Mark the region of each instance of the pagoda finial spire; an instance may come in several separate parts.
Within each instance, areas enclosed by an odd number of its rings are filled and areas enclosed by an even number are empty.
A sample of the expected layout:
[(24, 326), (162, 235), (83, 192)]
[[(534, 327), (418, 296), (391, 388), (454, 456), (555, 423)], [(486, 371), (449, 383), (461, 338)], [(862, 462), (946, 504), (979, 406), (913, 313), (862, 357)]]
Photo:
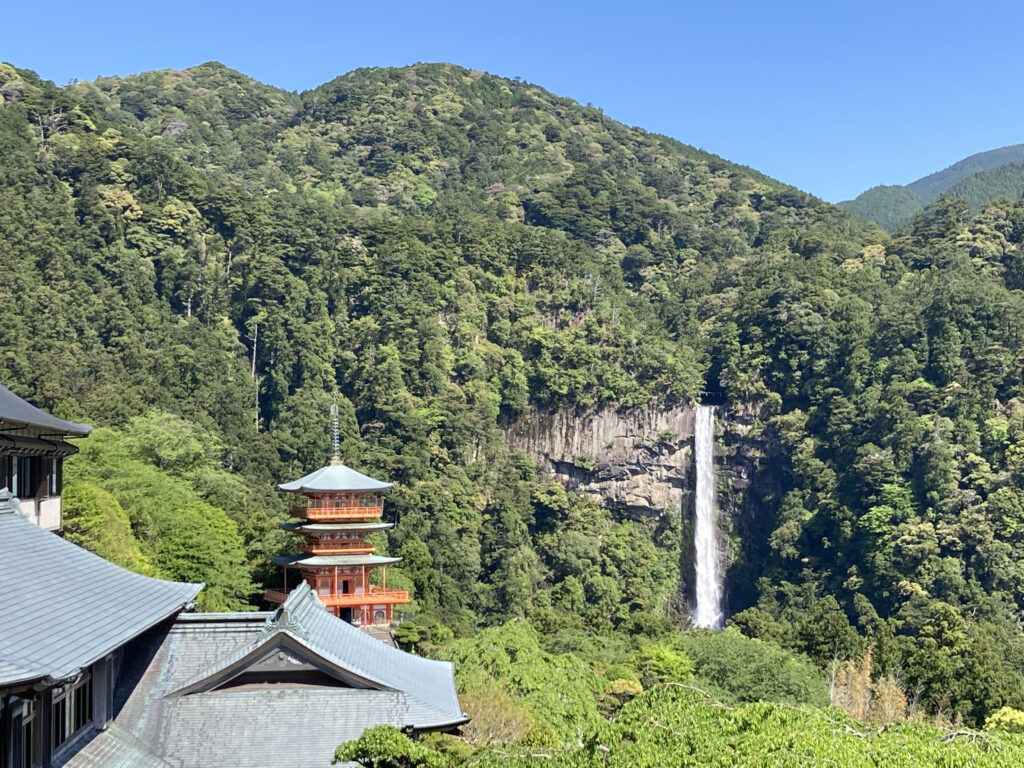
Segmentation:
[(340, 439), (339, 416), (339, 408), (335, 396), (335, 400), (330, 409), (330, 414), (332, 418), (332, 454), (330, 462), (333, 465), (341, 464), (340, 453)]

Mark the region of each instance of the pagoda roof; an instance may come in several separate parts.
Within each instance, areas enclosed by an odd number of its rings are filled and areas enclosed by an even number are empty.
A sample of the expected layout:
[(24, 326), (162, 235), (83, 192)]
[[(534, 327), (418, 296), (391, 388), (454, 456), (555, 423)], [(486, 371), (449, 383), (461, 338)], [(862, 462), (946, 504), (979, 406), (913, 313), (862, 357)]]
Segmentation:
[(114, 564), (29, 522), (16, 508), (7, 489), (0, 489), (0, 593), (4, 596), (4, 613), (0, 628), (0, 688), (42, 681), (58, 681), (69, 677), (161, 622), (181, 611), (193, 601), (203, 585), (165, 581), (137, 574)]
[(49, 414), (16, 395), (4, 386), (0, 385), (0, 423), (6, 424), (11, 423), (51, 430), (53, 433), (80, 437), (87, 436), (91, 432), (92, 426), (63, 420)]
[(280, 528), (291, 531), (357, 531), (380, 530), (392, 528), (395, 524), (388, 522), (359, 522), (337, 523), (312, 523), (290, 522), (278, 524)]
[(274, 562), (280, 565), (325, 566), (337, 566), (384, 565), (396, 563), (401, 561), (401, 557), (392, 557), (370, 554), (336, 555), (319, 555), (300, 554), (291, 556), (273, 557)]
[(332, 460), (329, 464), (297, 480), (277, 486), (283, 491), (304, 493), (315, 492), (350, 491), (367, 491), (384, 490), (390, 488), (392, 484), (379, 481), (356, 471), (336, 460)]

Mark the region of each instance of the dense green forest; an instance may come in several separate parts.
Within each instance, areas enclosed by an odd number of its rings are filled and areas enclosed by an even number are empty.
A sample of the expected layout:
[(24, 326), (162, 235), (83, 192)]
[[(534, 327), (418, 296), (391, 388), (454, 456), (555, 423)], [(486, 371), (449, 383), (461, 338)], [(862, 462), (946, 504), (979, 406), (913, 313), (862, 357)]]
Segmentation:
[(894, 232), (924, 211), (928, 204), (925, 198), (905, 186), (897, 185), (879, 185), (866, 190), (853, 200), (839, 203), (839, 205), (859, 217), (876, 223), (889, 232)]
[(902, 229), (945, 194), (966, 201), (976, 212), (983, 205), (1000, 196), (1020, 197), (1024, 191), (1024, 145), (1017, 144), (972, 155), (946, 168), (903, 186), (897, 185), (880, 185), (867, 190), (853, 200), (838, 203), (855, 215), (874, 222), (891, 232)]
[[(974, 214), (964, 200), (942, 197), (897, 237), (782, 183), (667, 138), (624, 126), (531, 84), (440, 64), (355, 71), (302, 95), (282, 92), (215, 64), (58, 87), (6, 64), (0, 73), (0, 381), (42, 407), (99, 426), (67, 468), (67, 535), (115, 561), (150, 574), (207, 581), (202, 608), (255, 606), (261, 586), (276, 576), (267, 558), (291, 546), (276, 526), (285, 513), (273, 485), (320, 466), (329, 451), (326, 412), (336, 397), (342, 412), (342, 458), (356, 468), (396, 483), (387, 507), (398, 523), (382, 543), (405, 560), (396, 576), (416, 597), (403, 642), (452, 659), (486, 627), (529, 627), (541, 652), (558, 660), (580, 707), (553, 721), (542, 682), (505, 691), (524, 728), (505, 739), (577, 746), (614, 722), (615, 731), (593, 745), (654, 743), (649, 708), (665, 709), (664, 728), (740, 729), (750, 717), (782, 729), (831, 729), (826, 682), (847, 662), (872, 686), (904, 696), (899, 715), (979, 726), (1003, 707), (1024, 708), (1024, 489), (1024, 258), (1024, 202), (1001, 197)], [(526, 412), (565, 409), (575, 413), (691, 403), (702, 390), (717, 393), (724, 418), (744, 418), (758, 511), (733, 520), (728, 584), (734, 636), (761, 644), (726, 672), (711, 670), (707, 641), (681, 634), (688, 550), (677, 511), (642, 520), (555, 485), (506, 442), (505, 430)], [(794, 677), (750, 697), (727, 686), (774, 653)], [(902, 750), (903, 739), (943, 740), (920, 722), (877, 738)], [(694, 675), (721, 709), (666, 686)], [(844, 750), (867, 742), (847, 734)]]

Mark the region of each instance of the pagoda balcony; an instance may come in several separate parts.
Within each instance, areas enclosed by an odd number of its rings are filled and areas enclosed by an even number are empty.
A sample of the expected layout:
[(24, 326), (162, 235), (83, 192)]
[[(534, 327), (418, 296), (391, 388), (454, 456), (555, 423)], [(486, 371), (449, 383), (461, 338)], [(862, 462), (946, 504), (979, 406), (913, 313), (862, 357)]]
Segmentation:
[(296, 504), (291, 507), (291, 514), (296, 517), (314, 521), (361, 521), (381, 518), (383, 509), (382, 505), (355, 506), (350, 504), (343, 504), (335, 500), (323, 499), (312, 499), (305, 503)]
[(328, 543), (310, 544), (307, 548), (311, 555), (326, 555), (371, 554), (375, 552), (376, 547), (372, 545), (352, 546), (346, 546), (341, 543)]
[[(317, 594), (318, 599), (327, 607), (353, 607), (371, 604), (375, 605), (392, 604), (408, 604), (411, 599), (408, 591), (386, 588), (371, 584), (370, 590), (360, 593), (345, 593)], [(282, 604), (288, 596), (287, 591), (276, 589), (265, 590), (264, 599), (270, 603)]]

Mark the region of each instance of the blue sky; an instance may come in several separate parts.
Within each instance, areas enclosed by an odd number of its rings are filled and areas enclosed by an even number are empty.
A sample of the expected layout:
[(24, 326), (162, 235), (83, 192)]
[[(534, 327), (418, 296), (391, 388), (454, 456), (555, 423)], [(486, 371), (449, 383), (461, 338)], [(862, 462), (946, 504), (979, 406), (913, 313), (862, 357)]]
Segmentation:
[(44, 4), (12, 3), (4, 11), (1, 58), (59, 83), (161, 68), (182, 68), (215, 59), (269, 84), (292, 90), (308, 89), (356, 67), (402, 65), (419, 61), (447, 61), (505, 76), (518, 76), (560, 94), (601, 108), (612, 118), (672, 137), (755, 168), (832, 201), (846, 199), (877, 183), (906, 183), (975, 152), (1024, 141), (1020, 40), (1024, 4), (1009, 2), (904, 1), (873, 2), (726, 2), (574, 1), (349, 3), (188, 0), (161, 3), (109, 1), (100, 5), (56, 0)]

